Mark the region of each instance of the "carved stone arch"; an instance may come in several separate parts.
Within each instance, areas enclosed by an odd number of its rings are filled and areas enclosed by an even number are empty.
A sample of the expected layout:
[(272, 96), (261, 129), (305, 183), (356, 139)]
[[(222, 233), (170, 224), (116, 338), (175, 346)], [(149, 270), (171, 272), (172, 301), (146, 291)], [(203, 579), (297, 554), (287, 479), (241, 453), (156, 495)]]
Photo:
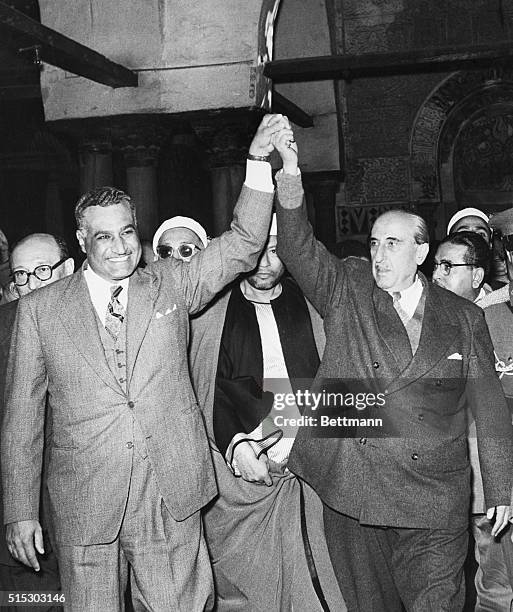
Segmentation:
[[(493, 130), (493, 123), (511, 115), (511, 130), (513, 130), (513, 69), (490, 69), (478, 71), (459, 72), (451, 74), (433, 90), (419, 110), (412, 127), (410, 142), (411, 175), (413, 199), (418, 202), (420, 212), (423, 207), (435, 210), (439, 238), (443, 237), (446, 222), (457, 209), (469, 205), (483, 205), (484, 192), (480, 194), (476, 188), (474, 197), (470, 197), (469, 190), (462, 189), (465, 183), (462, 179), (463, 170), (458, 164), (469, 161), (467, 156), (472, 149), (473, 138), (475, 147), (479, 146), (478, 136), (485, 136), (487, 121)], [(503, 120), (500, 138), (504, 139), (510, 129), (508, 120)], [(499, 199), (486, 207), (491, 210), (500, 205)], [(479, 151), (475, 150), (474, 157), (478, 168)], [(513, 147), (513, 140), (506, 148)], [(471, 171), (467, 167), (467, 177)]]

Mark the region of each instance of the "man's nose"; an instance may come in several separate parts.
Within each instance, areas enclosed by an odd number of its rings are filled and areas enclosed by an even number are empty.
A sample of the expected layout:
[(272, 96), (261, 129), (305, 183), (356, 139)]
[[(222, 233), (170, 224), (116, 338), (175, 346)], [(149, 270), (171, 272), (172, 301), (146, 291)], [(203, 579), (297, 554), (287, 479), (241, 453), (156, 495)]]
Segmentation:
[(270, 263), (270, 261), (268, 253), (267, 252), (263, 254), (263, 255), (260, 262), (260, 267), (263, 268), (269, 267)]
[(375, 247), (374, 255), (373, 260), (378, 263), (384, 260), (385, 249), (384, 245), (377, 245), (379, 246)]
[(121, 255), (126, 253), (126, 244), (124, 239), (120, 236), (118, 236), (118, 237), (114, 239), (113, 249), (115, 253), (116, 253)]
[(39, 288), (41, 285), (41, 281), (33, 274), (31, 274), (28, 278), (28, 288), (32, 291)]

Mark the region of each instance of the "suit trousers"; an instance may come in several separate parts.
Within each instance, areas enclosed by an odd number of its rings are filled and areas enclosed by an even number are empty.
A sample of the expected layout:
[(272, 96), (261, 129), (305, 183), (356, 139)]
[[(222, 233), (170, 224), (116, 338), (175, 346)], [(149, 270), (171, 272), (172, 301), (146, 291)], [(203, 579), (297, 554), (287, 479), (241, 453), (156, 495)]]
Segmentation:
[(476, 514), (471, 517), (472, 532), (475, 540), (475, 556), (478, 566), (475, 577), (475, 582), (477, 597), (475, 612), (513, 612), (513, 544), (510, 539), (512, 530), (511, 526), (496, 540), (491, 534), (492, 524), (487, 518), (485, 514)]
[(124, 597), (129, 571), (133, 606), (136, 612), (146, 610), (156, 612), (198, 612), (212, 607), (213, 595), (213, 579), (199, 511), (183, 521), (175, 521), (166, 508), (148, 457), (138, 452), (134, 446), (131, 480), (127, 503), (120, 531), (115, 542), (85, 546), (67, 546), (59, 544), (57, 550), (63, 591), (66, 598), (65, 610), (75, 612), (124, 611)]
[(404, 609), (408, 612), (461, 612), (464, 605), (464, 576), (463, 569), (468, 543), (468, 531), (466, 527), (439, 530), (369, 526), (360, 524), (358, 520), (337, 512), (324, 505), (324, 521), (328, 548), (337, 578), (349, 612), (400, 612)]

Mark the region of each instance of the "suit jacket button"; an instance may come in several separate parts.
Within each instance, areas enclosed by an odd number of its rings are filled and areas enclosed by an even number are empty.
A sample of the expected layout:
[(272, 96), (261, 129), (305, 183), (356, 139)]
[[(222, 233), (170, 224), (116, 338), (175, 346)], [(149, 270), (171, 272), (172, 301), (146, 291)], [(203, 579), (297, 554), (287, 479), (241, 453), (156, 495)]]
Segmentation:
[(418, 459), (418, 454), (414, 453), (411, 455), (411, 459), (415, 461)]
[(421, 421), (424, 419), (424, 415), (423, 414), (419, 414), (418, 416), (418, 420)]
[(130, 441), (126, 443), (126, 447), (129, 449), (132, 449), (134, 445), (133, 442)]
[(437, 379), (435, 385), (436, 383), (437, 388), (438, 387), (442, 386), (442, 381), (441, 379)]
[(135, 403), (133, 401), (129, 401), (127, 405), (130, 409), (133, 409), (135, 407)]
[(374, 363), (373, 361), (373, 365), (372, 363), (374, 369), (378, 369), (380, 364), (378, 363), (380, 362), (375, 361)]
[(361, 445), (365, 445), (367, 441), (367, 438), (363, 437), (361, 438), (360, 438), (359, 442)]

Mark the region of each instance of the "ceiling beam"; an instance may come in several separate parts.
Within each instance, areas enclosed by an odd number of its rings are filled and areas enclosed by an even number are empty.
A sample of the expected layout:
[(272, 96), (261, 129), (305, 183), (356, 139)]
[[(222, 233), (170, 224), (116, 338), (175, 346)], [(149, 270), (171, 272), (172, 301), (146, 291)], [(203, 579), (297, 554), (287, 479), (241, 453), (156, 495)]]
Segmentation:
[(284, 114), (294, 123), (299, 126), (305, 128), (313, 127), (314, 123), (312, 117), (290, 100), (276, 91), (274, 91), (272, 95), (272, 104), (273, 112)]
[(490, 45), (456, 46), (431, 48), (402, 52), (355, 55), (337, 55), (278, 60), (267, 63), (263, 73), (275, 83), (294, 82), (301, 82), (338, 79), (351, 80), (358, 78), (376, 77), (406, 74), (434, 72), (449, 72), (460, 70), (476, 69), (513, 63), (513, 44), (509, 42)]
[(114, 88), (121, 87), (136, 87), (138, 83), (138, 74), (123, 66), (115, 63), (93, 50), (45, 26), (21, 12), (8, 6), (0, 1), (0, 25), (4, 26), (20, 35), (23, 42), (22, 46), (35, 45), (40, 47), (40, 58), (45, 62), (67, 71)]

